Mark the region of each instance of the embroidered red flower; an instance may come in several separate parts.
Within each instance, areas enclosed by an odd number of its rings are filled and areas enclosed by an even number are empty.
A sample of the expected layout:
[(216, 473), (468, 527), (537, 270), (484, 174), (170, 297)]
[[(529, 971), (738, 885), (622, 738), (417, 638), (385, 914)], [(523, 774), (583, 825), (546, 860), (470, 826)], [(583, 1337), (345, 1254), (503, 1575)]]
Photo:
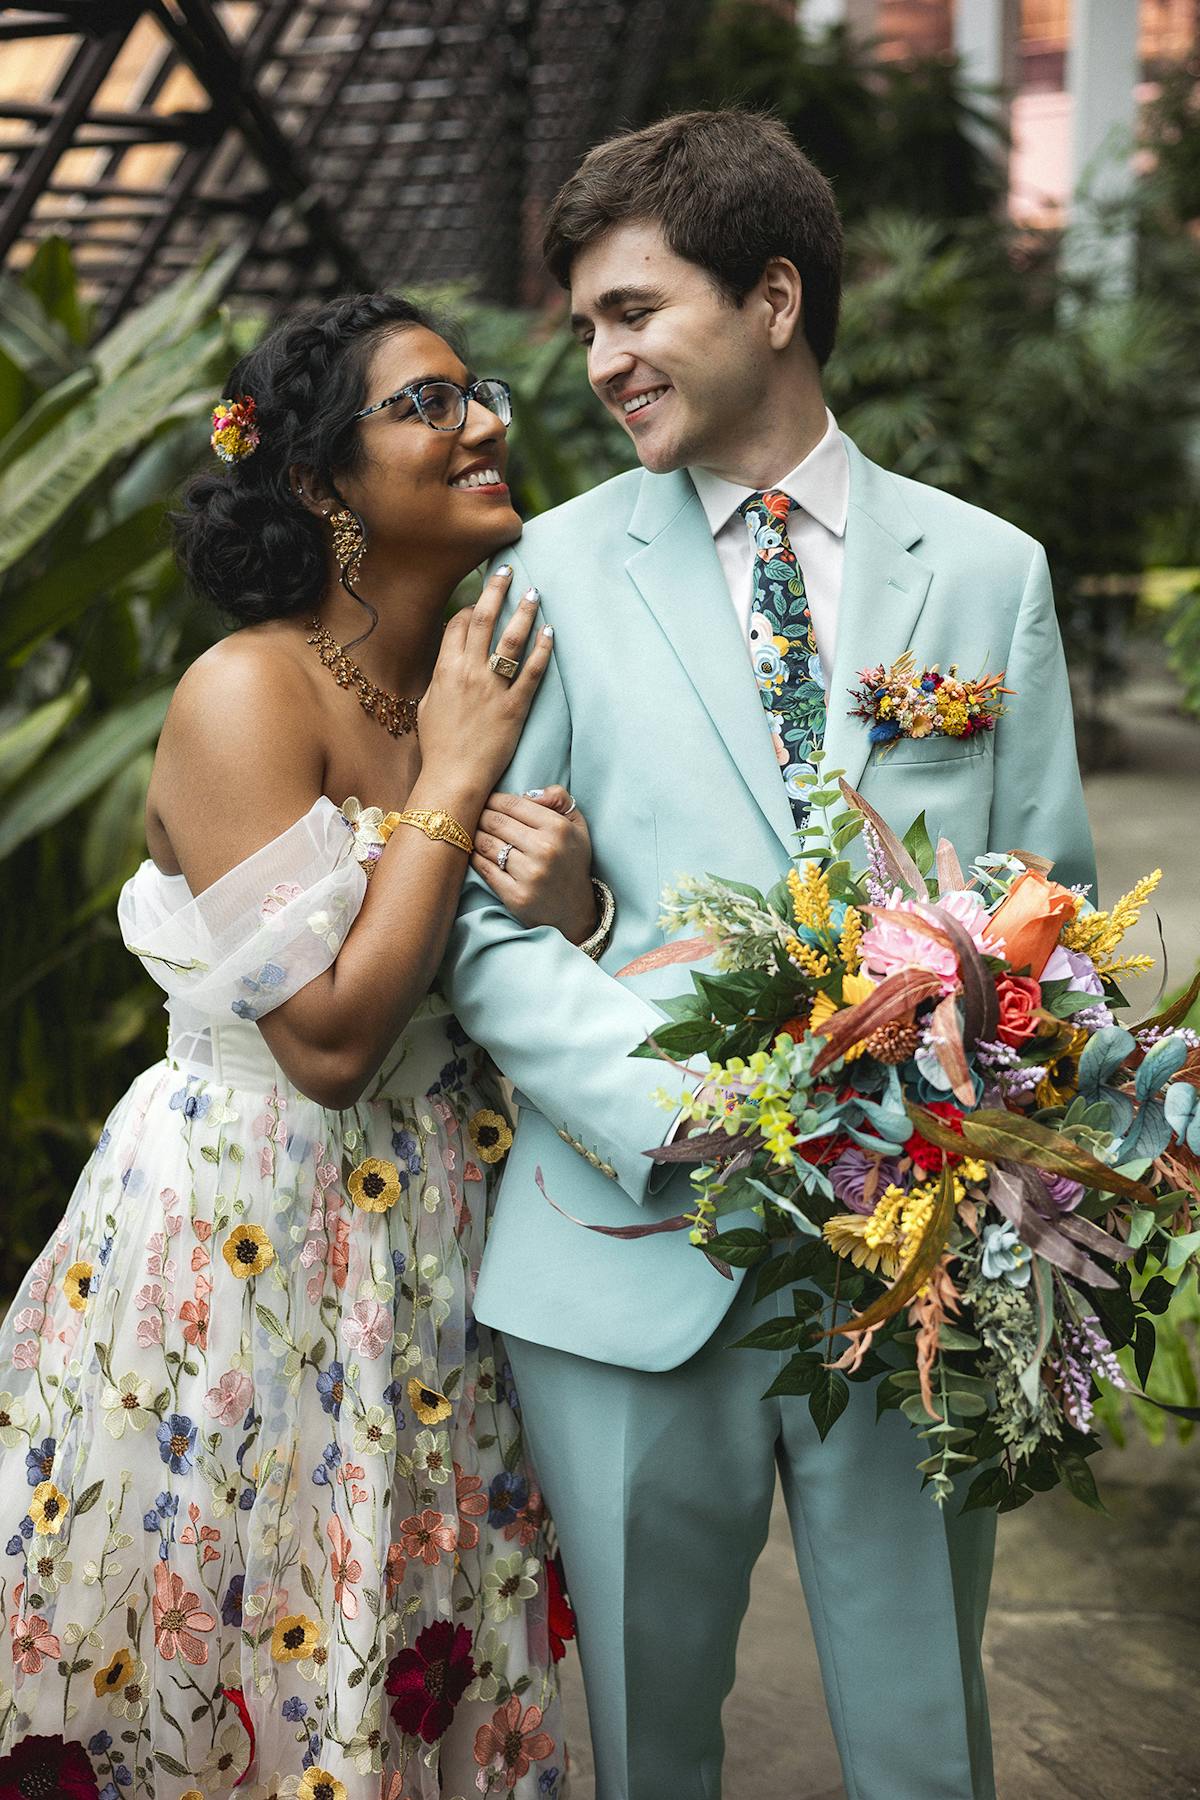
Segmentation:
[(97, 1800), (98, 1783), (89, 1758), (81, 1745), (58, 1737), (30, 1736), (18, 1743), (9, 1755), (0, 1760), (0, 1800), (28, 1800), (28, 1796), (43, 1795), (58, 1800)]
[(548, 1600), (548, 1633), (552, 1660), (556, 1662), (562, 1659), (566, 1650), (566, 1642), (576, 1637), (576, 1625), (574, 1611), (565, 1587), (560, 1558), (556, 1556), (546, 1563)]
[(394, 1697), (390, 1713), (402, 1731), (434, 1744), (447, 1730), (459, 1701), (475, 1675), (471, 1633), (466, 1627), (439, 1620), (427, 1625), (410, 1648), (401, 1651), (390, 1661), (385, 1690)]
[(999, 1008), (999, 1021), (996, 1032), (998, 1039), (1011, 1047), (1018, 1049), (1035, 1034), (1037, 1023), (1036, 1013), (1042, 1002), (1041, 983), (1030, 977), (1005, 975), (995, 984)]
[[(930, 1143), (915, 1130), (903, 1147), (905, 1152), (917, 1167), (927, 1172), (942, 1168), (943, 1150)], [(961, 1136), (962, 1132), (962, 1111), (950, 1102), (933, 1102), (926, 1109), (944, 1122)], [(952, 1166), (963, 1159), (958, 1153), (945, 1152), (948, 1163)]]

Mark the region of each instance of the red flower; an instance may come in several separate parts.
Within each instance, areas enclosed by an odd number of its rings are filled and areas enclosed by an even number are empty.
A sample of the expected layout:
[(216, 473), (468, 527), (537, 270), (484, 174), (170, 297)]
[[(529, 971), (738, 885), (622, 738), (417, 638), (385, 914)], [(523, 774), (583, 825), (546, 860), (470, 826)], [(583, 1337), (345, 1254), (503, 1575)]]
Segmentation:
[(432, 1744), (447, 1730), (459, 1701), (476, 1673), (472, 1653), (472, 1634), (466, 1627), (439, 1620), (424, 1628), (411, 1648), (400, 1651), (390, 1663), (385, 1690), (395, 1696), (390, 1713), (401, 1730)]
[(1041, 1004), (1042, 996), (1040, 982), (1029, 977), (1006, 975), (997, 980), (996, 990), (999, 1007), (999, 1020), (996, 1035), (1005, 1044), (1018, 1049), (1035, 1034), (1037, 1024), (1036, 1013)]
[[(943, 1152), (940, 1148), (929, 1143), (918, 1131), (914, 1131), (904, 1146), (905, 1152), (917, 1167), (926, 1172), (941, 1169), (943, 1153), (951, 1166), (962, 1160), (961, 1156), (953, 1152)], [(950, 1102), (932, 1102), (925, 1110), (941, 1119), (953, 1130), (962, 1135), (962, 1111)]]
[(543, 1710), (532, 1704), (522, 1716), (521, 1697), (514, 1693), (502, 1708), (497, 1709), (490, 1723), (479, 1728), (475, 1738), (474, 1757), (480, 1767), (498, 1766), (506, 1788), (511, 1791), (521, 1777), (528, 1773), (531, 1762), (543, 1761), (554, 1752), (554, 1739), (541, 1729)]
[(97, 1779), (88, 1756), (81, 1745), (75, 1742), (68, 1743), (60, 1737), (31, 1736), (23, 1739), (9, 1755), (0, 1760), (0, 1800), (27, 1800), (28, 1796), (43, 1795), (58, 1800), (96, 1800), (98, 1793)]
[(566, 1641), (575, 1639), (576, 1633), (576, 1623), (572, 1604), (566, 1591), (560, 1559), (556, 1556), (546, 1563), (548, 1599), (548, 1628), (550, 1648), (553, 1661), (558, 1662), (565, 1654)]

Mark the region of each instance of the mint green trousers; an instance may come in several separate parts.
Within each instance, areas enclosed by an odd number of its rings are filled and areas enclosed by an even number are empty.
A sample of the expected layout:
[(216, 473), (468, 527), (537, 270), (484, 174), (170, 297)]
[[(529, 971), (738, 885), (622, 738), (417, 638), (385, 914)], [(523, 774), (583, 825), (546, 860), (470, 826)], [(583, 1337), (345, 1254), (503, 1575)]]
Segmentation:
[(592, 1730), (598, 1800), (719, 1800), (724, 1743), (720, 1712), (734, 1679), (737, 1635), (748, 1601), (751, 1570), (766, 1540), (777, 1472), (782, 1484), (848, 1800), (995, 1800), (986, 1694), (980, 1652), (996, 1532), (992, 1512), (942, 1513), (920, 1486), (917, 1435), (899, 1413), (889, 1411), (876, 1425), (874, 1385), (852, 1384), (850, 1404), (822, 1445), (802, 1396), (761, 1399), (787, 1354), (728, 1347), (761, 1319), (792, 1309), (786, 1292), (755, 1304), (750, 1276), (714, 1338), (676, 1370), (649, 1373), (589, 1360), (510, 1336), (506, 1339), (530, 1453), (557, 1525), (568, 1586), (578, 1615), (579, 1644)]

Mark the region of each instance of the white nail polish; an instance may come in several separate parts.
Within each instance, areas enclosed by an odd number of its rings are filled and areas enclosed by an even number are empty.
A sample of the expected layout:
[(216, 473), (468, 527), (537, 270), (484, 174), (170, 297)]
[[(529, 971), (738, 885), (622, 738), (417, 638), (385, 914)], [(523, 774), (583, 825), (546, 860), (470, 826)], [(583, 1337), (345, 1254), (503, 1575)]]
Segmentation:
[(495, 572), (498, 578), (512, 578), (513, 570), (511, 565), (506, 563), (499, 566)]
[(554, 635), (554, 627), (550, 624), (546, 624), (543, 628), (542, 635), (549, 639), (553, 639)]
[(525, 790), (525, 797), (539, 799), (543, 797), (545, 792), (544, 788), (538, 788)]
[(539, 590), (535, 587), (531, 586), (522, 596), (522, 601), (527, 604), (536, 605), (540, 599)]

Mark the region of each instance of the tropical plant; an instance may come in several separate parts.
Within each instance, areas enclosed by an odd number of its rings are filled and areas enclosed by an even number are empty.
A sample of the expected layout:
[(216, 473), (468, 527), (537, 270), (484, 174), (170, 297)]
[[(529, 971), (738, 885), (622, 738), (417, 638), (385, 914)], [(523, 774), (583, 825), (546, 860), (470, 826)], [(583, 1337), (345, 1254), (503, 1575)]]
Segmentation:
[(216, 629), (186, 597), (167, 546), (163, 511), (181, 476), (199, 459), (214, 383), (231, 358), (233, 328), (216, 306), (232, 265), (218, 260), (185, 277), (89, 346), (91, 321), (63, 242), (50, 239), (21, 278), (0, 277), (0, 901), (7, 925), (0, 941), (0, 1200), (6, 1228), (0, 1279), (13, 1276), (39, 1247), (116, 1092), (161, 1046), (161, 1031), (146, 1032), (161, 998), (122, 951), (112, 914), (119, 887), (143, 855), (142, 814), (152, 750), (177, 673)]

